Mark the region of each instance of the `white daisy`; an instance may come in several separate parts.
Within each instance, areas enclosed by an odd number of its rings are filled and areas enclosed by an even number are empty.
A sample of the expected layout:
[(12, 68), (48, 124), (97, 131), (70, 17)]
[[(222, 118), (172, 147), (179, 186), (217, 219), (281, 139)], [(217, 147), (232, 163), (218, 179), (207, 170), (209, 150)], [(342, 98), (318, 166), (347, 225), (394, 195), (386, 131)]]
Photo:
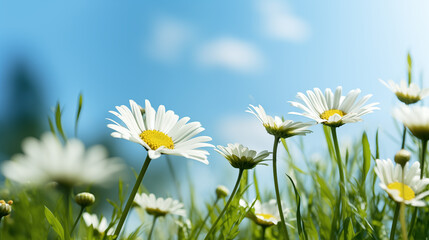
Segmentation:
[[(104, 217), (103, 216), (99, 222), (98, 218), (96, 214), (90, 214), (86, 212), (82, 214), (82, 216), (86, 225), (89, 227), (92, 226), (94, 230), (96, 230), (99, 234), (103, 234), (106, 230), (108, 228), (108, 224), (106, 218)], [(113, 235), (114, 233), (114, 229), (112, 228), (110, 228), (107, 233), (107, 235)]]
[(22, 146), (23, 150), (23, 154), (18, 154), (12, 157), (12, 161), (5, 162), (2, 167), (2, 172), (7, 178), (20, 183), (37, 184), (42, 184), (50, 182), (56, 182), (62, 185), (69, 186), (97, 184), (102, 184), (113, 179), (113, 175), (123, 168), (116, 160), (107, 158), (108, 154), (106, 150), (103, 146), (94, 146), (86, 150), (83, 143), (77, 139), (70, 139), (64, 146), (52, 133), (45, 133), (40, 140), (33, 138), (28, 138), (24, 140)]
[(370, 94), (363, 97), (363, 98), (356, 102), (357, 97), (361, 93), (360, 89), (351, 90), (345, 97), (341, 95), (342, 93), (342, 87), (338, 86), (334, 94), (328, 87), (325, 91), (324, 95), (319, 88), (313, 88), (314, 91), (306, 90), (307, 96), (300, 92), (296, 96), (302, 100), (304, 104), (297, 102), (289, 101), (292, 105), (301, 109), (305, 112), (303, 113), (292, 112), (290, 113), (304, 116), (313, 119), (319, 123), (334, 127), (338, 127), (346, 123), (361, 121), (360, 117), (379, 108), (374, 106), (379, 103), (373, 103), (364, 105), (372, 95)]
[(265, 150), (259, 153), (253, 150), (250, 150), (242, 145), (237, 143), (233, 144), (229, 144), (225, 147), (218, 145), (216, 151), (226, 158), (229, 162), (234, 168), (245, 169), (251, 169), (265, 160), (265, 158), (269, 156), (271, 153)]
[(142, 193), (141, 195), (137, 194), (134, 199), (134, 203), (140, 207), (146, 210), (148, 214), (156, 216), (164, 216), (168, 214), (177, 215), (181, 216), (186, 217), (186, 212), (184, 208), (183, 209), (184, 205), (177, 200), (173, 200), (172, 198), (162, 199), (164, 198), (156, 198), (154, 194), (148, 194)]
[(422, 140), (429, 140), (429, 108), (422, 106), (402, 106), (393, 110), (393, 116), (404, 124), (412, 133), (416, 137)]
[(415, 103), (428, 96), (429, 96), (429, 88), (421, 89), (415, 84), (411, 82), (410, 86), (405, 80), (401, 80), (399, 85), (394, 82), (395, 81), (389, 80), (388, 80), (387, 84), (386, 82), (380, 79), (379, 80), (379, 81), (392, 91), (397, 97), (400, 101), (406, 104), (411, 104)]
[(109, 111), (119, 118), (126, 125), (123, 126), (113, 120), (107, 119), (115, 123), (106, 125), (115, 131), (111, 135), (112, 137), (121, 138), (140, 144), (148, 150), (149, 158), (154, 159), (158, 158), (163, 154), (176, 155), (200, 161), (208, 165), (207, 155), (210, 154), (204, 150), (196, 149), (202, 147), (212, 147), (214, 146), (205, 142), (212, 140), (207, 136), (203, 136), (193, 137), (204, 130), (199, 122), (186, 123), (191, 119), (187, 116), (179, 120), (179, 116), (170, 110), (166, 112), (164, 106), (161, 104), (156, 112), (147, 99), (145, 102), (144, 114), (142, 114), (141, 107), (132, 100), (130, 100), (131, 111), (127, 106), (116, 106), (118, 112)]
[[(248, 213), (247, 217), (252, 220), (258, 225), (268, 227), (268, 226), (277, 225), (277, 223), (281, 221), (278, 209), (277, 202), (275, 199), (272, 199), (267, 202), (261, 204), (260, 200), (256, 200), (252, 208)], [(240, 205), (245, 208), (252, 206), (248, 204), (243, 199), (240, 199)], [(289, 209), (287, 208), (283, 210), (284, 215), (287, 215), (289, 213)]]
[(260, 104), (258, 108), (250, 104), (250, 107), (245, 111), (251, 113), (256, 116), (263, 125), (268, 133), (277, 137), (286, 138), (291, 137), (297, 135), (306, 135), (307, 133), (311, 133), (311, 131), (306, 129), (314, 123), (309, 123), (295, 122), (291, 120), (287, 120), (283, 121), (280, 117), (277, 116), (273, 117), (266, 114), (264, 109)]
[(429, 179), (427, 178), (420, 179), (420, 166), (419, 162), (414, 162), (409, 168), (409, 163), (406, 164), (404, 168), (404, 179), (402, 184), (402, 167), (398, 164), (394, 165), (390, 159), (384, 160), (376, 159), (376, 165), (374, 170), (380, 180), (379, 186), (389, 194), (396, 202), (400, 202), (417, 207), (421, 207), (427, 205), (422, 199), (429, 195), (429, 191), (422, 192), (426, 187), (429, 183)]

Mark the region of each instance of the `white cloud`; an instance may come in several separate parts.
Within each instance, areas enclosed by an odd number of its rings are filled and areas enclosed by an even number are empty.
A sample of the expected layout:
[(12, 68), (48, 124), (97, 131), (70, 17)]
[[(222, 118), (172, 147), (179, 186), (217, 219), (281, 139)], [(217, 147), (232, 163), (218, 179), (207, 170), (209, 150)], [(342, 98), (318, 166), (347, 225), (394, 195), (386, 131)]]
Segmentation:
[(202, 64), (209, 67), (218, 67), (240, 72), (255, 72), (260, 70), (263, 66), (263, 58), (262, 56), (256, 47), (249, 43), (235, 38), (227, 37), (223, 37), (214, 40), (204, 45), (197, 50), (197, 61)]
[(152, 32), (146, 46), (146, 49), (151, 56), (159, 61), (170, 62), (177, 60), (188, 43), (192, 40), (193, 36), (193, 32), (191, 26), (183, 22), (176, 19), (168, 18), (164, 17), (158, 19), (154, 21), (152, 28)]
[(262, 125), (258, 120), (258, 119), (250, 114), (246, 116), (237, 116), (239, 115), (226, 116), (219, 121), (218, 130), (220, 137), (225, 143), (221, 145), (225, 145), (228, 143), (240, 143), (249, 148), (258, 151), (267, 150), (271, 151), (274, 138), (266, 132), (265, 128)]
[(257, 2), (257, 7), (259, 12), (261, 16), (261, 27), (267, 36), (274, 39), (290, 41), (299, 42), (303, 41), (307, 39), (309, 35), (309, 27), (307, 23), (303, 20), (296, 16), (291, 12), (290, 8), (284, 1), (276, 0), (261, 0)]

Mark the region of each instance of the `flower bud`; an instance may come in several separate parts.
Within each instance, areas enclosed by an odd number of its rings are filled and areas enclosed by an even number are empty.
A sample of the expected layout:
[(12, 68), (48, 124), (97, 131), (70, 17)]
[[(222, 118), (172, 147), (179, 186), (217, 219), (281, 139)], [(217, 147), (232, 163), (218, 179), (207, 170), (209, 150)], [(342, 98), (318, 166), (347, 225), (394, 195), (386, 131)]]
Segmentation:
[(216, 192), (217, 198), (224, 198), (229, 195), (229, 191), (225, 186), (221, 185), (220, 185), (216, 188)]
[(400, 166), (404, 167), (406, 163), (410, 160), (411, 156), (411, 153), (403, 148), (396, 153), (394, 158), (396, 163), (402, 165)]
[(86, 207), (91, 205), (94, 204), (95, 200), (95, 196), (92, 194), (87, 192), (84, 192), (77, 194), (75, 198), (76, 203), (83, 207)]
[[(7, 203), (3, 200), (0, 200), (0, 218), (1, 218), (10, 214), (12, 210), (11, 205)], [(11, 202), (13, 201), (8, 201)]]

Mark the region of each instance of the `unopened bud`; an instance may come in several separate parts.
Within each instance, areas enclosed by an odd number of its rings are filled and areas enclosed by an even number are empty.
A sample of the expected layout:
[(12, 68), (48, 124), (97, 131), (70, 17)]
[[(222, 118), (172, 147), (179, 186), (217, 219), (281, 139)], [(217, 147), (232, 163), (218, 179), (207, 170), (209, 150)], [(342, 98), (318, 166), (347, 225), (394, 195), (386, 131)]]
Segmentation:
[(396, 163), (402, 165), (400, 166), (404, 167), (406, 163), (410, 160), (411, 156), (411, 153), (403, 148), (396, 153), (394, 158)]
[(229, 195), (229, 191), (225, 186), (221, 185), (220, 185), (216, 188), (216, 192), (217, 198), (224, 198)]
[(84, 192), (77, 194), (75, 198), (76, 203), (83, 207), (86, 207), (91, 205), (94, 204), (95, 200), (95, 196), (92, 194), (87, 192)]
[[(12, 209), (10, 205), (11, 204), (6, 203), (4, 200), (0, 200), (0, 218), (8, 215), (11, 213)], [(10, 200), (9, 202), (11, 202)]]

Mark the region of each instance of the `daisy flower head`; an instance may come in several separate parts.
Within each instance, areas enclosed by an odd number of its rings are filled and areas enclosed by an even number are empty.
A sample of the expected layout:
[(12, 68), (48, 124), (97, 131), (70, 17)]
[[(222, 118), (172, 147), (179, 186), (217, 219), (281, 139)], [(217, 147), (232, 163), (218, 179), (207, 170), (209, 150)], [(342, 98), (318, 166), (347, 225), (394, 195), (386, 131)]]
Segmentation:
[(419, 86), (413, 83), (408, 84), (405, 80), (400, 80), (400, 84), (396, 84), (393, 80), (388, 80), (387, 83), (379, 78), (379, 81), (395, 94), (400, 101), (408, 105), (411, 104), (415, 103), (428, 96), (429, 96), (429, 88), (421, 89), (420, 90)]
[(114, 179), (113, 176), (122, 169), (122, 165), (118, 163), (117, 159), (108, 158), (108, 153), (106, 149), (100, 145), (92, 147), (86, 150), (84, 145), (79, 139), (70, 139), (63, 145), (52, 133), (45, 133), (40, 140), (31, 137), (24, 140), (22, 145), (23, 153), (13, 156), (11, 161), (7, 161), (3, 164), (2, 169), (3, 174), (9, 179), (24, 184), (29, 184), (40, 185), (52, 182), (58, 183), (59, 185), (71, 187), (81, 185), (103, 184)]
[(156, 198), (154, 194), (148, 194), (143, 193), (141, 194), (137, 194), (134, 199), (134, 203), (138, 206), (144, 209), (148, 214), (159, 217), (160, 216), (164, 216), (168, 214), (181, 216), (186, 217), (186, 212), (184, 208), (183, 209), (184, 205), (177, 200), (173, 200), (172, 198), (162, 199), (164, 198)]
[(117, 112), (109, 111), (120, 119), (126, 125), (124, 126), (111, 119), (107, 119), (114, 123), (106, 125), (115, 131), (110, 136), (117, 138), (122, 138), (140, 144), (147, 149), (149, 157), (153, 159), (159, 158), (162, 154), (177, 155), (192, 159), (208, 164), (207, 156), (209, 154), (206, 150), (197, 149), (203, 147), (214, 147), (207, 142), (212, 140), (207, 136), (202, 136), (194, 137), (204, 130), (199, 122), (187, 122), (191, 119), (187, 117), (179, 119), (179, 116), (169, 109), (167, 112), (163, 104), (159, 106), (157, 111), (153, 108), (148, 100), (145, 101), (145, 107), (143, 112), (140, 106), (131, 99), (130, 104), (131, 109), (124, 105), (116, 107)]
[[(99, 222), (99, 220), (96, 214), (90, 214), (86, 212), (82, 214), (82, 216), (86, 225), (89, 227), (91, 227), (92, 225), (93, 228), (98, 234), (103, 235), (107, 228), (108, 228), (108, 224), (106, 218), (104, 217), (101, 218)], [(107, 233), (108, 236), (110, 236), (114, 234), (114, 229), (112, 228), (110, 228)]]
[(414, 136), (422, 140), (429, 140), (429, 108), (422, 106), (408, 106), (404, 105), (393, 110), (393, 115), (395, 118), (403, 123), (411, 132)]
[[(277, 223), (281, 221), (277, 204), (277, 201), (274, 199), (272, 199), (267, 202), (262, 203), (258, 200), (255, 201), (252, 208), (248, 213), (246, 216), (257, 224), (261, 226), (267, 227), (275, 225), (277, 225)], [(241, 206), (245, 208), (251, 207), (252, 206), (248, 204), (242, 199), (240, 199), (240, 206)], [(283, 210), (285, 216), (289, 213), (289, 208), (288, 210), (287, 208)]]
[[(420, 171), (421, 171), (419, 162), (414, 162), (410, 167), (408, 162), (403, 169), (399, 164), (394, 165), (391, 159), (383, 160), (377, 159), (376, 161), (375, 172), (380, 180), (379, 186), (388, 193), (391, 198), (397, 202), (404, 202), (405, 204), (417, 207), (421, 207), (426, 205), (422, 199), (429, 195), (429, 191), (422, 192), (429, 183), (429, 178), (424, 178), (420, 179)], [(402, 179), (402, 174), (404, 174), (403, 180)]]
[(242, 145), (237, 143), (233, 144), (229, 144), (225, 147), (218, 145), (215, 150), (228, 160), (231, 165), (235, 168), (244, 169), (252, 169), (257, 165), (262, 163), (260, 162), (266, 161), (265, 158), (269, 156), (271, 153), (265, 150), (259, 153), (254, 150), (250, 150)]
[(250, 107), (246, 111), (256, 116), (263, 125), (268, 133), (277, 137), (284, 138), (288, 138), (297, 135), (306, 135), (307, 133), (311, 133), (311, 131), (306, 129), (314, 123), (309, 123), (295, 122), (291, 120), (283, 120), (277, 116), (273, 117), (266, 114), (264, 108), (260, 105), (257, 107), (250, 104)]
[(331, 89), (327, 88), (324, 95), (319, 88), (314, 88), (313, 91), (306, 91), (307, 95), (300, 92), (296, 96), (304, 103), (290, 101), (291, 105), (299, 108), (303, 110), (303, 113), (292, 112), (289, 114), (295, 114), (305, 116), (325, 125), (333, 127), (338, 127), (348, 123), (358, 122), (362, 120), (360, 117), (366, 114), (370, 113), (379, 108), (375, 106), (379, 103), (373, 103), (364, 105), (372, 95), (368, 94), (358, 101), (356, 100), (361, 91), (358, 89), (351, 90), (346, 96), (342, 96), (342, 87), (338, 86), (334, 94)]

